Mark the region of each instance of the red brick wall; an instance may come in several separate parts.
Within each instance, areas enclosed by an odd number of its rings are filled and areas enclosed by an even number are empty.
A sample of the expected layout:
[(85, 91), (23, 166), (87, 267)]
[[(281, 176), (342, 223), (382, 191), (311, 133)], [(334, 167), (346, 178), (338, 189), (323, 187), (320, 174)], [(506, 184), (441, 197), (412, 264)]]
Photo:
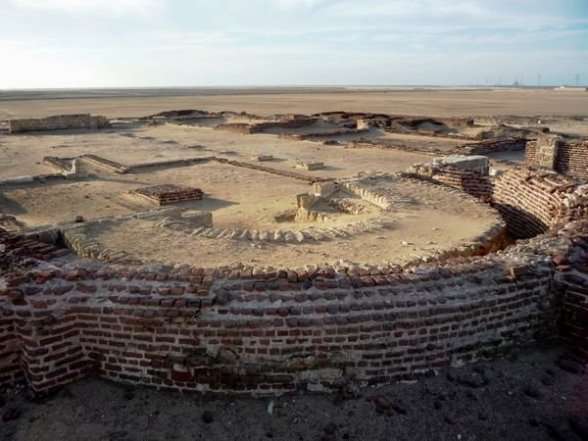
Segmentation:
[(23, 378), (23, 371), (20, 362), (20, 342), (15, 330), (16, 321), (17, 319), (12, 308), (4, 304), (0, 300), (0, 385), (13, 384)]
[[(514, 344), (523, 344), (545, 336), (555, 336), (554, 321), (561, 311), (562, 339), (586, 352), (588, 221), (582, 221), (551, 235), (525, 241), (499, 254), (453, 260), (405, 270), (345, 271), (328, 267), (293, 270), (169, 267), (158, 265), (113, 265), (78, 259), (49, 245), (0, 231), (6, 250), (0, 257), (0, 384), (10, 384), (24, 376), (36, 391), (47, 391), (85, 375), (96, 374), (120, 381), (190, 390), (273, 392), (305, 388), (315, 383), (335, 387), (349, 381), (376, 383), (425, 374), (454, 363), (467, 362)], [(526, 170), (518, 170), (494, 182), (495, 198), (505, 205), (536, 188), (520, 206), (547, 223), (586, 214), (583, 194), (565, 186), (565, 177), (534, 175)], [(573, 211), (543, 211), (545, 194), (562, 198), (559, 205), (573, 207)], [(38, 259), (52, 260), (50, 267)]]
[(588, 213), (585, 206), (586, 191), (570, 192), (577, 185), (574, 181), (551, 172), (543, 172), (523, 167), (511, 170), (496, 177), (485, 176), (475, 171), (457, 169), (450, 167), (435, 167), (426, 165), (413, 166), (413, 176), (426, 179), (461, 190), (488, 202), (501, 213), (507, 224), (507, 233), (516, 238), (528, 238), (545, 232), (556, 224), (582, 218)]
[(569, 232), (573, 236), (574, 247), (568, 255), (557, 258), (558, 270), (556, 281), (558, 288), (564, 291), (560, 324), (560, 336), (562, 341), (573, 350), (575, 356), (580, 359), (588, 360), (588, 221), (570, 225)]
[[(561, 141), (558, 145), (557, 153), (555, 161), (555, 170), (560, 173), (567, 174), (585, 179), (588, 179), (588, 140), (582, 140), (580, 141), (573, 141), (565, 142)], [(539, 158), (537, 156), (537, 140), (532, 140), (527, 143), (525, 154), (525, 163), (531, 166), (537, 166)]]
[(573, 175), (586, 179), (588, 179), (588, 140), (584, 140), (582, 141), (578, 141), (566, 143), (563, 144), (558, 151), (558, 155), (556, 159), (556, 170), (561, 173)]
[[(80, 262), (57, 271), (29, 271), (25, 280), (10, 282), (1, 297), (23, 318), (15, 331), (19, 339), (20, 362), (32, 387), (42, 392), (92, 372), (117, 380), (187, 389), (208, 389), (222, 391), (258, 390), (268, 392), (305, 387), (310, 381), (330, 385), (352, 380), (375, 383), (427, 373), (456, 361), (468, 361), (496, 348), (530, 340), (551, 321), (552, 311), (538, 308), (548, 294), (552, 272), (550, 264), (528, 265), (528, 272), (516, 279), (508, 278), (508, 260), (491, 258), (475, 262), (465, 259), (415, 274), (393, 272), (386, 274), (338, 274), (329, 268), (319, 272), (209, 273), (188, 269), (150, 273), (129, 268), (101, 266), (89, 269)], [(10, 292), (22, 292), (18, 302), (10, 302)]]

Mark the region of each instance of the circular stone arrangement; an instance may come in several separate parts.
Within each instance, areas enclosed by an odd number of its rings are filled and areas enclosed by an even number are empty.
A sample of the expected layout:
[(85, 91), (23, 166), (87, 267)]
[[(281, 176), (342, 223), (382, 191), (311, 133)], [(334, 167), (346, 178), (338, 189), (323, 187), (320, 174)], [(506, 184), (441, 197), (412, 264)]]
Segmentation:
[[(66, 236), (79, 254), (105, 260), (157, 261), (212, 266), (226, 265), (234, 267), (242, 264), (300, 266), (328, 261), (330, 256), (333, 264), (343, 261), (378, 265), (386, 262), (406, 264), (418, 260), (427, 261), (450, 255), (480, 254), (486, 250), (502, 246), (505, 224), (497, 212), (469, 195), (430, 183), (404, 177), (400, 174), (371, 173), (352, 178), (316, 184), (313, 193), (298, 196), (300, 205), (274, 221), (276, 230), (230, 228), (211, 220), (202, 221), (198, 214), (189, 216), (178, 209), (145, 216), (125, 216), (105, 222), (88, 222), (66, 231)], [(288, 248), (301, 243), (305, 248)]]

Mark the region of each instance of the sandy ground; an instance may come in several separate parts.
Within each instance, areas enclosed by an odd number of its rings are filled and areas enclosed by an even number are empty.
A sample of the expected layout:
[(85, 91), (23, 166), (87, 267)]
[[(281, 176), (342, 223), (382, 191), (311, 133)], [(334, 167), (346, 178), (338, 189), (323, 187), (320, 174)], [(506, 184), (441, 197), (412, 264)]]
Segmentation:
[(453, 90), (449, 89), (429, 90), (409, 90), (395, 89), (371, 91), (335, 89), (291, 90), (272, 89), (260, 90), (245, 90), (233, 89), (212, 91), (203, 89), (155, 90), (145, 93), (129, 90), (110, 91), (107, 95), (71, 92), (67, 93), (36, 92), (28, 99), (21, 99), (26, 95), (15, 93), (0, 93), (0, 120), (21, 117), (37, 117), (58, 114), (91, 112), (111, 117), (140, 116), (175, 109), (202, 109), (212, 111), (230, 110), (243, 111), (264, 115), (280, 113), (312, 113), (324, 111), (358, 111), (413, 115), (443, 116), (502, 115), (588, 115), (588, 92), (581, 90), (516, 89)]
[(0, 425), (0, 439), (8, 441), (190, 441), (198, 440), (219, 441), (245, 440), (316, 441), (354, 440), (361, 441), (549, 441), (582, 441), (588, 438), (588, 374), (572, 373), (574, 365), (560, 363), (557, 358), (562, 351), (557, 348), (532, 348), (510, 358), (442, 372), (438, 376), (410, 384), (400, 383), (377, 388), (345, 389), (330, 395), (301, 394), (271, 398), (219, 398), (125, 386), (98, 379), (85, 379), (63, 388), (52, 396), (38, 397), (24, 390), (0, 394), (0, 412), (4, 420)]
[[(81, 380), (48, 397), (36, 397), (28, 391), (0, 391), (0, 439), (13, 441), (76, 440), (84, 441), (251, 440), (441, 440), (538, 440), (579, 441), (588, 439), (588, 375), (556, 362), (560, 348), (535, 348), (516, 357), (454, 370), (411, 384), (394, 384), (380, 388), (346, 389), (327, 396), (300, 394), (275, 398), (218, 398), (129, 387), (95, 379)], [(139, 116), (171, 109), (242, 110), (262, 114), (293, 112), (306, 113), (330, 110), (363, 111), (433, 116), (512, 115), (588, 115), (588, 93), (580, 91), (524, 90), (346, 91), (248, 91), (215, 92), (191, 91), (135, 93), (126, 92), (49, 94), (37, 91), (26, 98), (0, 92), (0, 121), (12, 117), (33, 117), (61, 113), (89, 112), (111, 116)], [(159, 160), (216, 155), (243, 160), (260, 153), (272, 153), (277, 159), (270, 166), (290, 171), (297, 159), (321, 159), (328, 168), (307, 175), (343, 177), (370, 170), (397, 171), (431, 158), (417, 154), (371, 149), (352, 150), (313, 142), (292, 141), (270, 135), (238, 135), (202, 127), (163, 126), (105, 131), (0, 136), (0, 178), (53, 172), (41, 163), (43, 156), (74, 157), (88, 152), (126, 164)], [(128, 213), (153, 207), (147, 202), (127, 194), (129, 189), (161, 182), (173, 182), (202, 187), (209, 199), (201, 204), (214, 212), (215, 220), (227, 225), (239, 218), (244, 222), (267, 223), (274, 211), (294, 204), (295, 193), (310, 189), (306, 183), (214, 164), (153, 170), (133, 175), (117, 175), (90, 168), (96, 179), (5, 189), (0, 199), (0, 208), (33, 225), (72, 220), (78, 214), (89, 218)], [(240, 261), (257, 265), (320, 263), (343, 259), (380, 263), (393, 257), (404, 259), (469, 239), (489, 226), (489, 216), (455, 200), (449, 195), (422, 191), (413, 206), (395, 210), (394, 229), (365, 234), (353, 241), (332, 241), (324, 248), (307, 245), (263, 245), (261, 249), (242, 244), (191, 242), (201, 250), (199, 264)], [(151, 254), (177, 260), (185, 258), (186, 240), (174, 232), (122, 227), (107, 239), (142, 249), (145, 233), (159, 245)], [(586, 136), (588, 124), (572, 119), (556, 123), (555, 129)], [(418, 194), (415, 189), (394, 188), (399, 193)], [(420, 142), (403, 137), (398, 143)]]
[(383, 155), (379, 150), (357, 150), (334, 146), (325, 146), (320, 142), (291, 140), (268, 134), (243, 135), (211, 128), (168, 124), (160, 126), (133, 128), (118, 131), (110, 130), (98, 132), (51, 132), (12, 136), (0, 136), (0, 178), (49, 173), (54, 172), (51, 168), (42, 164), (43, 156), (76, 157), (82, 154), (93, 154), (125, 164), (207, 156), (220, 156), (249, 161), (252, 156), (264, 153), (272, 154), (276, 159), (266, 166), (291, 171), (298, 160), (322, 160), (328, 169), (310, 172), (309, 176), (323, 176), (342, 177), (362, 171), (378, 170), (383, 171), (397, 171), (405, 169), (414, 163), (426, 161), (430, 156), (406, 152)]
[[(231, 187), (236, 203), (213, 212), (214, 226), (218, 228), (240, 228), (297, 231), (311, 226), (319, 230), (359, 221), (367, 222), (371, 219), (383, 219), (391, 227), (378, 229), (372, 232), (360, 232), (348, 238), (316, 243), (291, 244), (279, 243), (256, 243), (226, 239), (212, 239), (191, 236), (187, 233), (160, 227), (157, 221), (131, 220), (106, 228), (102, 226), (90, 229), (90, 235), (110, 249), (125, 250), (142, 259), (184, 263), (204, 267), (242, 263), (263, 266), (286, 267), (300, 267), (325, 263), (364, 264), (378, 265), (391, 263), (399, 264), (467, 243), (494, 226), (498, 219), (488, 207), (462, 200), (459, 195), (441, 188), (421, 185), (417, 182), (403, 181), (382, 186), (401, 200), (391, 213), (380, 213), (378, 209), (368, 215), (345, 215), (327, 222), (298, 222), (276, 223), (272, 216), (285, 208), (295, 208), (294, 198), (288, 194), (285, 198), (266, 197), (266, 192), (257, 193), (264, 199), (249, 202), (248, 191), (253, 180), (246, 187)], [(263, 177), (268, 186), (264, 190), (277, 192), (284, 187), (283, 180)], [(240, 194), (234, 194), (241, 188), (246, 190)], [(197, 201), (193, 206), (201, 207)]]
[[(416, 184), (393, 185), (388, 190), (400, 197), (415, 200), (410, 206), (400, 203), (388, 220), (394, 227), (358, 235), (352, 238), (305, 246), (275, 244), (252, 247), (250, 242), (200, 238), (158, 227), (155, 221), (127, 221), (119, 227), (95, 232), (98, 239), (111, 249), (126, 249), (144, 259), (184, 262), (208, 267), (239, 262), (261, 265), (299, 266), (344, 260), (377, 264), (406, 261), (471, 241), (494, 224), (495, 219), (486, 207), (463, 203), (458, 196), (440, 188), (423, 187)], [(62, 180), (40, 185), (6, 187), (0, 196), (0, 211), (16, 217), (28, 227), (32, 227), (71, 222), (79, 215), (88, 220), (137, 212), (155, 208), (148, 200), (128, 194), (130, 190), (146, 186), (169, 183), (199, 188), (205, 192), (205, 200), (182, 204), (186, 207), (213, 213), (215, 228), (233, 228), (270, 231), (281, 230), (294, 231), (309, 227), (304, 223), (278, 224), (273, 217), (284, 210), (295, 208), (296, 194), (310, 192), (312, 187), (306, 182), (228, 165), (209, 163), (179, 167), (149, 168), (137, 173), (120, 175), (90, 165), (83, 168), (94, 177), (76, 182)], [(430, 160), (426, 155), (375, 149), (346, 149), (340, 146), (327, 146), (317, 142), (291, 140), (268, 134), (243, 135), (207, 127), (165, 124), (156, 126), (131, 127), (101, 132), (42, 133), (4, 137), (0, 146), (4, 154), (0, 159), (0, 174), (5, 177), (53, 172), (51, 168), (41, 163), (43, 156), (76, 157), (83, 154), (95, 154), (125, 165), (166, 160), (215, 156), (250, 162), (259, 154), (272, 154), (276, 160), (261, 163), (277, 170), (293, 171), (297, 160), (321, 161), (327, 165), (324, 169), (303, 173), (310, 177), (342, 178), (373, 171), (394, 172), (404, 170), (415, 163)], [(332, 222), (313, 224), (318, 229), (347, 225), (354, 222), (367, 221), (375, 216), (337, 215)]]

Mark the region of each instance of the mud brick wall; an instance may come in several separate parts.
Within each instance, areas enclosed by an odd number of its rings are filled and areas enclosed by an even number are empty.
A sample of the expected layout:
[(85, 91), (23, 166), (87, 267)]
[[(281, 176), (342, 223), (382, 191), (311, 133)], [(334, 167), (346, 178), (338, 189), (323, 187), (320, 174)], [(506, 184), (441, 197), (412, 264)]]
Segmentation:
[(571, 252), (564, 256), (556, 256), (555, 261), (558, 265), (558, 273), (556, 278), (559, 289), (563, 291), (563, 301), (560, 322), (560, 338), (573, 352), (576, 357), (584, 361), (588, 360), (588, 221), (571, 223), (567, 228), (568, 232), (572, 237), (573, 245)]
[(174, 204), (179, 202), (202, 199), (203, 195), (202, 190), (198, 189), (185, 189), (187, 190), (178, 191), (163, 193), (161, 195), (157, 195), (155, 198), (160, 206)]
[(511, 170), (497, 177), (485, 176), (473, 171), (456, 169), (448, 166), (437, 167), (426, 164), (412, 166), (409, 176), (425, 179), (459, 189), (469, 194), (487, 201), (498, 210), (506, 222), (508, 234), (515, 238), (528, 238), (545, 232), (556, 224), (583, 218), (587, 215), (586, 206), (588, 206), (588, 188), (576, 188), (577, 182), (564, 176), (523, 167)]
[(538, 142), (535, 138), (527, 142), (525, 150), (525, 163), (529, 166), (537, 166), (538, 162)]
[(103, 167), (112, 172), (125, 173), (127, 172), (127, 167), (119, 163), (91, 154), (86, 154), (81, 156), (83, 160), (95, 165)]
[(579, 141), (563, 143), (559, 148), (556, 159), (556, 171), (562, 173), (580, 177), (584, 179), (588, 179), (588, 140), (582, 140), (584, 141)]
[(538, 173), (530, 169), (519, 168), (497, 177), (494, 181), (494, 191), (492, 204), (501, 214), (507, 223), (509, 233), (517, 238), (524, 238), (543, 233), (556, 224), (582, 218), (586, 213), (585, 205), (587, 193), (586, 189), (579, 189), (571, 191), (575, 183), (562, 176), (551, 173)]
[(424, 178), (430, 181), (461, 190), (468, 194), (478, 198), (484, 199), (494, 194), (494, 186), (492, 180), (487, 176), (475, 171), (458, 169), (450, 166), (437, 167), (426, 164), (414, 165), (409, 173), (409, 177)]
[(46, 131), (72, 129), (98, 129), (110, 127), (108, 119), (102, 116), (92, 116), (89, 114), (76, 114), (74, 115), (58, 115), (45, 118), (35, 119), (16, 119), (8, 121), (8, 127), (9, 133), (20, 133), (34, 131)]
[(49, 156), (43, 157), (43, 163), (56, 169), (62, 171), (69, 172), (72, 168), (71, 160), (66, 160), (68, 159)]
[(17, 322), (17, 318), (12, 308), (4, 305), (0, 299), (0, 386), (14, 384), (23, 379), (24, 372), (21, 367), (20, 359), (21, 355), (21, 344), (15, 329)]
[[(587, 355), (588, 266), (588, 191), (560, 175), (517, 169), (493, 180), (493, 203), (518, 203), (522, 213), (505, 211), (505, 219), (519, 229), (529, 228), (518, 216), (534, 216), (551, 229), (547, 235), (520, 242), (502, 252), (482, 257), (458, 258), (404, 269), (389, 267), (366, 269), (323, 266), (287, 269), (245, 267), (208, 269), (143, 263), (121, 265), (81, 259), (51, 245), (0, 230), (0, 239), (5, 251), (0, 256), (0, 385), (9, 385), (23, 378), (37, 391), (48, 391), (87, 375), (98, 375), (118, 381), (184, 390), (279, 393), (287, 390), (336, 388), (350, 382), (373, 384), (428, 374), (440, 368), (488, 356), (510, 346), (556, 336), (558, 323), (562, 340), (582, 356)], [(563, 227), (558, 222), (573, 220)]]
[(487, 155), (494, 153), (508, 151), (521, 150), (525, 149), (527, 141), (525, 138), (516, 138), (512, 139), (493, 141), (485, 141), (474, 143), (470, 143), (458, 146), (454, 150), (460, 154), (473, 155)]
[(18, 234), (12, 234), (1, 228), (0, 229), (0, 276), (6, 277), (6, 273), (10, 273), (21, 260), (43, 261), (47, 261), (62, 257), (67, 257), (71, 255), (70, 250), (60, 249), (51, 244), (43, 242), (42, 238), (28, 237)]
[(37, 293), (38, 289), (31, 287), (24, 290), (10, 288), (11, 285), (18, 285), (27, 280), (26, 272), (31, 265), (36, 265), (44, 261), (60, 261), (71, 256), (71, 251), (59, 249), (52, 245), (19, 235), (9, 233), (0, 228), (0, 385), (13, 384), (24, 378), (26, 372), (23, 368), (23, 345), (24, 341), (22, 331), (26, 333), (32, 314), (28, 307), (23, 310), (16, 310), (16, 305), (25, 305), (24, 295)]
[[(584, 179), (588, 179), (588, 140), (584, 139), (579, 141), (558, 142), (554, 166), (554, 170), (560, 173), (571, 175)], [(525, 159), (526, 164), (532, 166), (539, 166), (540, 162), (538, 144), (538, 140), (531, 140), (526, 144)]]

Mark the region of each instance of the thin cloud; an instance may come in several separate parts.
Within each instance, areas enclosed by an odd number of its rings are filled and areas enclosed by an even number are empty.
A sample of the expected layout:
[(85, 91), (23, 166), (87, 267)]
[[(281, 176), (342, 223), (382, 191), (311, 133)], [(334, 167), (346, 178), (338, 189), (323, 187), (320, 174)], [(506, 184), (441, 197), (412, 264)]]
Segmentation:
[(164, 8), (165, 4), (163, 0), (12, 0), (17, 7), (34, 10), (42, 10), (71, 15), (85, 14), (118, 15), (134, 14), (139, 16), (150, 15), (159, 12)]
[[(10, 66), (0, 74), (0, 87), (16, 84), (33, 87), (43, 79), (44, 86), (88, 85), (137, 86), (165, 86), (265, 84), (454, 84), (488, 80), (490, 83), (524, 74), (528, 79), (541, 73), (544, 84), (564, 82), (577, 72), (584, 80), (588, 79), (588, 7), (579, 0), (537, 1), (533, 0), (224, 0), (0, 0), (6, 3), (0, 18), (0, 42), (14, 42), (2, 54)], [(38, 71), (51, 73), (43, 78), (35, 76)]]

